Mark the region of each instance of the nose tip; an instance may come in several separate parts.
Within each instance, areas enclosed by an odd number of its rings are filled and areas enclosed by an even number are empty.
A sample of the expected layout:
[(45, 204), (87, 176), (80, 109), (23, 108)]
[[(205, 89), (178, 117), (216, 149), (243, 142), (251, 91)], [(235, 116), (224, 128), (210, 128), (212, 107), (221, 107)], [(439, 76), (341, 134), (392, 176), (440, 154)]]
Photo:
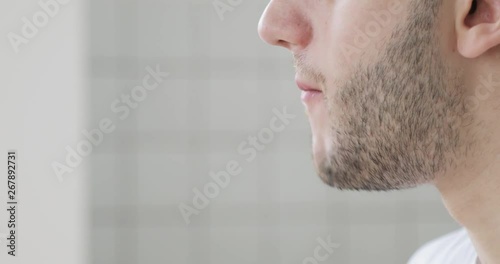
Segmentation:
[(278, 0), (272, 0), (264, 11), (258, 24), (258, 32), (261, 39), (265, 42), (271, 45), (283, 47), (293, 51), (294, 50), (306, 47), (311, 38), (311, 31), (309, 23), (303, 19), (304, 16), (299, 13), (298, 8), (290, 2), (281, 4)]
[(272, 18), (270, 12), (269, 13), (271, 4), (271, 2), (266, 8), (262, 15), (258, 24), (258, 33), (261, 39), (268, 44), (276, 46), (280, 44), (285, 41), (283, 41), (279, 39), (277, 34), (278, 30), (272, 26), (276, 25), (271, 20)]
[(292, 43), (291, 43), (284, 39), (279, 38), (279, 29), (273, 28), (273, 25), (265, 22), (261, 19), (258, 26), (258, 32), (261, 39), (266, 43), (270, 45), (275, 46), (283, 47), (287, 49), (292, 49)]

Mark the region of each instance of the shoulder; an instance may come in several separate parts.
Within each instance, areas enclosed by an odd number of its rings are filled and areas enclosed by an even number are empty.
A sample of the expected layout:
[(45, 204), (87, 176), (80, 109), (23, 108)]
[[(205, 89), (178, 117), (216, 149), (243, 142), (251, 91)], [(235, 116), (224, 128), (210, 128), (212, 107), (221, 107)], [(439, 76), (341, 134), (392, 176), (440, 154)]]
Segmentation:
[(434, 264), (432, 263), (441, 264), (474, 264), (477, 256), (472, 244), (465, 229), (460, 229), (433, 240), (427, 243), (418, 250), (411, 258), (407, 264)]

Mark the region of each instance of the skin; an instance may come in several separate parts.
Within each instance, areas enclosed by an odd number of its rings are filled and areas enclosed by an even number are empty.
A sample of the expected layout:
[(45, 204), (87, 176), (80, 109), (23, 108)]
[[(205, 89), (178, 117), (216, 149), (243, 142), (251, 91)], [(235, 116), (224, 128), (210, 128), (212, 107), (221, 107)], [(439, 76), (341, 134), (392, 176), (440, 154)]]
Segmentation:
[(321, 91), (321, 100), (304, 104), (311, 124), (314, 163), (318, 174), (324, 182), (339, 189), (376, 191), (384, 191), (410, 188), (425, 184), (432, 184), (437, 187), (450, 214), (467, 229), (482, 263), (500, 263), (500, 188), (500, 48), (500, 0), (324, 0), (271, 0), (259, 22), (259, 33), (264, 42), (289, 49), (294, 57), (297, 79)]

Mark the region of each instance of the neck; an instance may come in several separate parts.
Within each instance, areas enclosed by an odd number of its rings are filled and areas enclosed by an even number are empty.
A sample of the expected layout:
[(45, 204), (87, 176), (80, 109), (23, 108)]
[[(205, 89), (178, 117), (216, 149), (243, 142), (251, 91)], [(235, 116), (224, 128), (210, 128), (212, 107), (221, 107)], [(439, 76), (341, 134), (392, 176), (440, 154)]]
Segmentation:
[(490, 155), (491, 159), (483, 159), (479, 162), (476, 162), (474, 168), (480, 169), (467, 169), (446, 178), (441, 178), (436, 181), (435, 185), (439, 189), (445, 205), (453, 218), (461, 224), (467, 230), (477, 252), (482, 264), (500, 264), (500, 155)]

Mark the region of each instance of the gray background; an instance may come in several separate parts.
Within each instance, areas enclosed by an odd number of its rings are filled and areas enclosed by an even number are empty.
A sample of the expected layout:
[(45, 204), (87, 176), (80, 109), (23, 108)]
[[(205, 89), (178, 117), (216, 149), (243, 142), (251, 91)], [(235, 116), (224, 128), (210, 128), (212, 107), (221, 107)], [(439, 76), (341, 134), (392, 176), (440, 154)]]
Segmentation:
[[(34, 14), (39, 14), (43, 11), (39, 5), (40, 0), (26, 0), (24, 1), (0, 1), (0, 78), (1, 82), (0, 113), (0, 209), (0, 263), (11, 264), (53, 263), (60, 264), (82, 264), (91, 262), (89, 247), (90, 243), (89, 183), (90, 175), (88, 169), (89, 162), (87, 158), (73, 171), (64, 175), (64, 181), (59, 181), (52, 167), (53, 162), (63, 162), (65, 157), (65, 148), (69, 146), (73, 147), (82, 137), (81, 130), (89, 128), (91, 102), (89, 96), (90, 88), (88, 70), (89, 47), (88, 30), (90, 19), (88, 15), (87, 1), (71, 0), (65, 5), (39, 29), (37, 35), (28, 39), (16, 53), (7, 36), (11, 33), (20, 35), (24, 25), (23, 18), (31, 20)], [(9, 149), (14, 149), (18, 151), (17, 176), (17, 256), (13, 257), (7, 254), (5, 235), (8, 231), (7, 226), (7, 167), (6, 156)]]
[[(90, 178), (90, 250), (92, 263), (190, 263), (194, 264), (257, 263), (299, 263), (313, 255), (318, 239), (330, 236), (339, 246), (324, 263), (405, 263), (413, 252), (426, 241), (458, 227), (443, 208), (437, 191), (428, 186), (402, 192), (378, 193), (340, 192), (325, 186), (314, 173), (311, 160), (310, 129), (293, 80), (294, 74), (291, 57), (287, 51), (265, 45), (257, 36), (257, 22), (268, 1), (244, 0), (221, 20), (210, 0), (91, 0), (88, 12), (89, 34), (89, 126), (93, 127), (104, 117), (113, 117), (110, 107), (112, 101), (141, 83), (146, 67), (158, 64), (171, 74), (161, 87), (151, 92), (127, 120), (117, 121), (117, 131), (107, 136), (91, 157)], [(240, 162), (244, 172), (233, 177), (230, 184), (187, 226), (178, 209), (180, 202), (191, 203), (194, 187), (201, 188), (210, 181), (209, 172), (223, 170), (227, 162), (234, 159)], [(266, 127), (273, 116), (272, 109), (284, 107), (297, 116), (287, 128), (259, 153), (253, 162), (247, 162), (237, 151), (238, 145), (251, 135)]]

